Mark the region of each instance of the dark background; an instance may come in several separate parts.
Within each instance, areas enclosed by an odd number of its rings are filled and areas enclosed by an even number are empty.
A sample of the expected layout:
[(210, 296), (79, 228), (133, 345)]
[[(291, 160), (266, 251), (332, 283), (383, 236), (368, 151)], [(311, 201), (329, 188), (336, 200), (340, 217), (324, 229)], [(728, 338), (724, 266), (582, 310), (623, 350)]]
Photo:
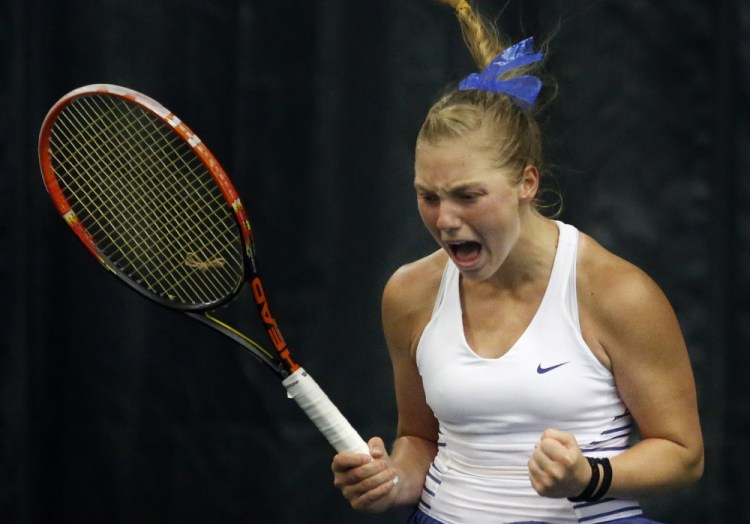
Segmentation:
[[(36, 158), (36, 135), (48, 107), (69, 90), (90, 83), (117, 83), (148, 93), (182, 117), (212, 149), (233, 178), (251, 215), (266, 284), (277, 318), (295, 354), (364, 436), (394, 437), (395, 414), (389, 365), (379, 326), (379, 295), (388, 275), (400, 265), (434, 249), (418, 218), (411, 188), (413, 141), (423, 116), (441, 88), (473, 71), (451, 11), (431, 0), (302, 0), (282, 2), (251, 0), (5, 0), (0, 7), (0, 196), (0, 283), (5, 306), (0, 325), (0, 519), (4, 522), (130, 522), (398, 523), (406, 512), (372, 516), (353, 513), (331, 483), (331, 450), (273, 377), (227, 339), (139, 297), (98, 268), (56, 213), (43, 188)], [(749, 522), (750, 467), (749, 236), (748, 126), (750, 3), (743, 0), (514, 0), (504, 9), (500, 26), (515, 37), (555, 33), (548, 65), (559, 84), (559, 94), (544, 116), (548, 158), (565, 193), (564, 218), (651, 274), (670, 297), (682, 323), (696, 373), (706, 446), (707, 471), (698, 486), (643, 501), (652, 517), (675, 523)], [(241, 325), (254, 325), (254, 312), (247, 301), (229, 314)], [(506, 1), (481, 0), (480, 10), (494, 18)]]

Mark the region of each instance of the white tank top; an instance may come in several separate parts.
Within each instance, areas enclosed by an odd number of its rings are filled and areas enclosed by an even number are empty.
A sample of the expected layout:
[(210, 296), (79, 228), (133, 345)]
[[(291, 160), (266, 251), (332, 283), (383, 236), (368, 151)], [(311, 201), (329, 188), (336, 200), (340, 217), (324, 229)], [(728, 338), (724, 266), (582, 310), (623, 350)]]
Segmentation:
[(567, 500), (541, 497), (532, 488), (528, 476), (527, 463), (535, 445), (544, 429), (553, 428), (573, 433), (586, 456), (610, 457), (627, 449), (633, 422), (617, 392), (612, 374), (594, 356), (581, 335), (576, 294), (576, 268), (578, 232), (574, 227), (558, 222), (559, 234), (558, 246), (548, 286), (538, 310), (523, 334), (507, 353), (496, 359), (481, 358), (471, 349), (464, 334), (460, 298), (460, 274), (452, 261), (447, 263), (431, 319), (425, 328), (416, 351), (416, 361), (423, 381), (427, 402), (440, 423), (439, 450), (427, 477), (419, 506), (425, 513), (446, 524), (489, 524), (519, 522), (576, 523), (598, 523), (643, 513), (637, 502), (611, 498), (592, 503), (573, 504)]

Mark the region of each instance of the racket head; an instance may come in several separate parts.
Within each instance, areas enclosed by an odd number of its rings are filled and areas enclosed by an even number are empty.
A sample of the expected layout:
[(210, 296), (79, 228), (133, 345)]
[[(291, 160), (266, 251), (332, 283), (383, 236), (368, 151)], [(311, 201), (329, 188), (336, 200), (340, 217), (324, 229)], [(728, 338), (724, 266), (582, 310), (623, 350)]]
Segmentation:
[(101, 264), (127, 284), (154, 301), (178, 310), (197, 312), (214, 309), (228, 302), (239, 292), (248, 271), (255, 272), (253, 241), (247, 215), (234, 187), (220, 164), (204, 144), (177, 116), (153, 99), (136, 91), (109, 84), (94, 84), (76, 89), (65, 95), (51, 108), (43, 122), (39, 138), (39, 161), (46, 189), (58, 211), (86, 247)]

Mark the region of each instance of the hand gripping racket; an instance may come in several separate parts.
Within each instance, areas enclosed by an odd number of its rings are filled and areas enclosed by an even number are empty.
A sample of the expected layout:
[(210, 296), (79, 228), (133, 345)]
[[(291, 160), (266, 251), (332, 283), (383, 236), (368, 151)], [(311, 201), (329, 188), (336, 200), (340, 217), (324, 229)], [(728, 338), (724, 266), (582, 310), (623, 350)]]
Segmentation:
[[(42, 125), (39, 141), (40, 165), (46, 188), (59, 213), (95, 258), (128, 286), (155, 302), (182, 312), (233, 339), (279, 376), (289, 396), (295, 400), (336, 450), (369, 453), (367, 445), (309, 374), (294, 361), (269, 307), (266, 292), (257, 270), (254, 243), (248, 218), (236, 191), (222, 167), (205, 145), (179, 118), (150, 97), (119, 86), (101, 84), (82, 87), (65, 95), (51, 108)], [(215, 316), (214, 312), (234, 298), (248, 282), (261, 320), (273, 349), (269, 350)]]

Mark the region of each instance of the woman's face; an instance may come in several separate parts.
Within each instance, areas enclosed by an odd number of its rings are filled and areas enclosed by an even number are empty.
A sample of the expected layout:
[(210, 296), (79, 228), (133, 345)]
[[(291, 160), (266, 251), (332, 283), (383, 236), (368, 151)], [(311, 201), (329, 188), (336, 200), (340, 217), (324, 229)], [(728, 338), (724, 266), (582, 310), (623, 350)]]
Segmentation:
[[(464, 277), (473, 280), (486, 280), (497, 273), (512, 251), (521, 233), (521, 206), (532, 201), (533, 194), (529, 198), (530, 187), (525, 174), (519, 183), (515, 183), (519, 173), (496, 167), (489, 152), (476, 134), (465, 137), (442, 140), (436, 143), (418, 142), (415, 156), (415, 184), (419, 212), (423, 222), (432, 235), (454, 262)], [(530, 191), (535, 193), (536, 185)]]

